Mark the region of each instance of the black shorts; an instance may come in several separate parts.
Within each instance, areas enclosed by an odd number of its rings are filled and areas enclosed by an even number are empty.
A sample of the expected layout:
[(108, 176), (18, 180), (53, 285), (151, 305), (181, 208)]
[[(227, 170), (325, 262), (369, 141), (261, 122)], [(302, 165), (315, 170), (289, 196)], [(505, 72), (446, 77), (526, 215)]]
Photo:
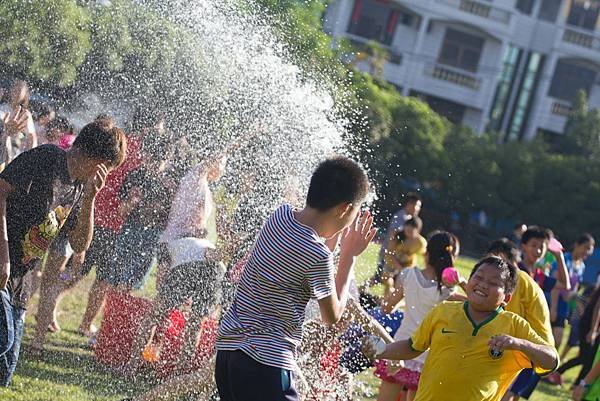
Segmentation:
[(158, 295), (161, 303), (169, 309), (181, 306), (187, 300), (191, 298), (192, 302), (192, 311), (198, 315), (205, 316), (215, 308), (221, 302), (222, 296), (222, 283), (224, 275), (224, 269), (221, 263), (212, 261), (201, 261), (182, 264), (173, 268), (167, 272), (158, 291)]
[(113, 230), (101, 227), (95, 227), (92, 241), (89, 248), (86, 253), (84, 264), (83, 263), (81, 274), (84, 275), (88, 274), (91, 270), (93, 266), (96, 266), (96, 279), (103, 281), (108, 281), (117, 256), (115, 250), (115, 246), (117, 235)]
[(294, 372), (262, 364), (241, 351), (217, 351), (215, 378), (221, 401), (299, 401), (295, 387), (294, 378)]
[(556, 327), (561, 328), (565, 328), (566, 326), (567, 319), (562, 317), (558, 317), (555, 321), (551, 322), (551, 327), (555, 328)]

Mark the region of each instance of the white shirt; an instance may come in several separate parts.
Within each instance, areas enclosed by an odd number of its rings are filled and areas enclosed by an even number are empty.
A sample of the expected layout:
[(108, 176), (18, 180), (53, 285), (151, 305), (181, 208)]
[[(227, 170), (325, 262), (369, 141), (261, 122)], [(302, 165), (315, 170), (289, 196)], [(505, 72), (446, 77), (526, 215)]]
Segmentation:
[(201, 230), (206, 230), (207, 226), (207, 222), (214, 208), (212, 195), (206, 177), (203, 173), (202, 168), (200, 164), (190, 170), (183, 178), (180, 183), (173, 201), (171, 207), (166, 228), (158, 241), (162, 243), (167, 243), (175, 239), (196, 234)]
[[(435, 305), (449, 298), (451, 294), (451, 290), (443, 286), (440, 293), (436, 281), (426, 279), (420, 269), (416, 267), (411, 267), (401, 271), (396, 280), (396, 286), (403, 288), (404, 295), (406, 304), (403, 318), (400, 327), (394, 336), (394, 340), (405, 340), (410, 338), (413, 333), (419, 326), (424, 318)], [(427, 353), (422, 353), (416, 360), (424, 363)]]

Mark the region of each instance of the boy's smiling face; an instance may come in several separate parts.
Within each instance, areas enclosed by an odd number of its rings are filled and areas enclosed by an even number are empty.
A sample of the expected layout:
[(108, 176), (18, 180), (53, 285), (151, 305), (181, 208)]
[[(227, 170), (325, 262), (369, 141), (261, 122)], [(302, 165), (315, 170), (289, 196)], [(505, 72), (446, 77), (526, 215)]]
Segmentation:
[(484, 264), (478, 268), (468, 281), (466, 291), (469, 304), (475, 309), (482, 312), (490, 312), (507, 303), (510, 299), (510, 294), (505, 294), (505, 285), (500, 271), (497, 266), (490, 264)]

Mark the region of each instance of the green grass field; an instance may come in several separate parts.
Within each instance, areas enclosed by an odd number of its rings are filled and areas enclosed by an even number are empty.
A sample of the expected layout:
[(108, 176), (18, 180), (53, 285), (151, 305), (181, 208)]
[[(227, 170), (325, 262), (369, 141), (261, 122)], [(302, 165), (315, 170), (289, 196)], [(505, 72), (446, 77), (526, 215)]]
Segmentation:
[[(89, 276), (63, 300), (59, 321), (62, 328), (61, 332), (48, 335), (48, 350), (42, 360), (31, 359), (26, 352), (32, 335), (37, 299), (35, 297), (28, 313), (26, 332), (21, 359), (12, 386), (7, 389), (0, 389), (0, 401), (57, 401), (116, 400), (139, 393), (157, 382), (151, 378), (142, 383), (136, 382), (135, 386), (128, 380), (119, 377), (95, 362), (92, 351), (86, 347), (86, 341), (75, 333), (81, 318), (86, 302), (88, 289), (93, 279)], [(531, 401), (556, 401), (569, 399), (569, 392), (541, 383)], [(357, 281), (362, 281), (369, 277), (374, 268), (378, 248), (372, 245), (360, 259), (357, 271)], [(364, 401), (376, 399), (377, 380), (368, 370), (357, 378), (361, 382), (360, 399)], [(460, 259), (458, 265), (463, 274), (468, 273), (474, 262), (468, 259)], [(570, 386), (577, 369), (573, 369), (566, 377), (565, 389)], [(154, 291), (152, 278), (144, 292), (149, 295)]]

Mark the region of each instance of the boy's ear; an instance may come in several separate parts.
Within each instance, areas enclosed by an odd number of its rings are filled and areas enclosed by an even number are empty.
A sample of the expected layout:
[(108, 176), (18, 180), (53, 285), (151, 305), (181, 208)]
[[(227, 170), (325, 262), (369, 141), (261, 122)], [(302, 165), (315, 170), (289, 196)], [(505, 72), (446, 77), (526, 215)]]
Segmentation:
[(504, 300), (502, 306), (504, 307), (509, 303), (512, 298), (512, 294), (505, 294)]
[(342, 218), (352, 211), (353, 205), (352, 203), (343, 203), (338, 206), (338, 214), (340, 218)]

